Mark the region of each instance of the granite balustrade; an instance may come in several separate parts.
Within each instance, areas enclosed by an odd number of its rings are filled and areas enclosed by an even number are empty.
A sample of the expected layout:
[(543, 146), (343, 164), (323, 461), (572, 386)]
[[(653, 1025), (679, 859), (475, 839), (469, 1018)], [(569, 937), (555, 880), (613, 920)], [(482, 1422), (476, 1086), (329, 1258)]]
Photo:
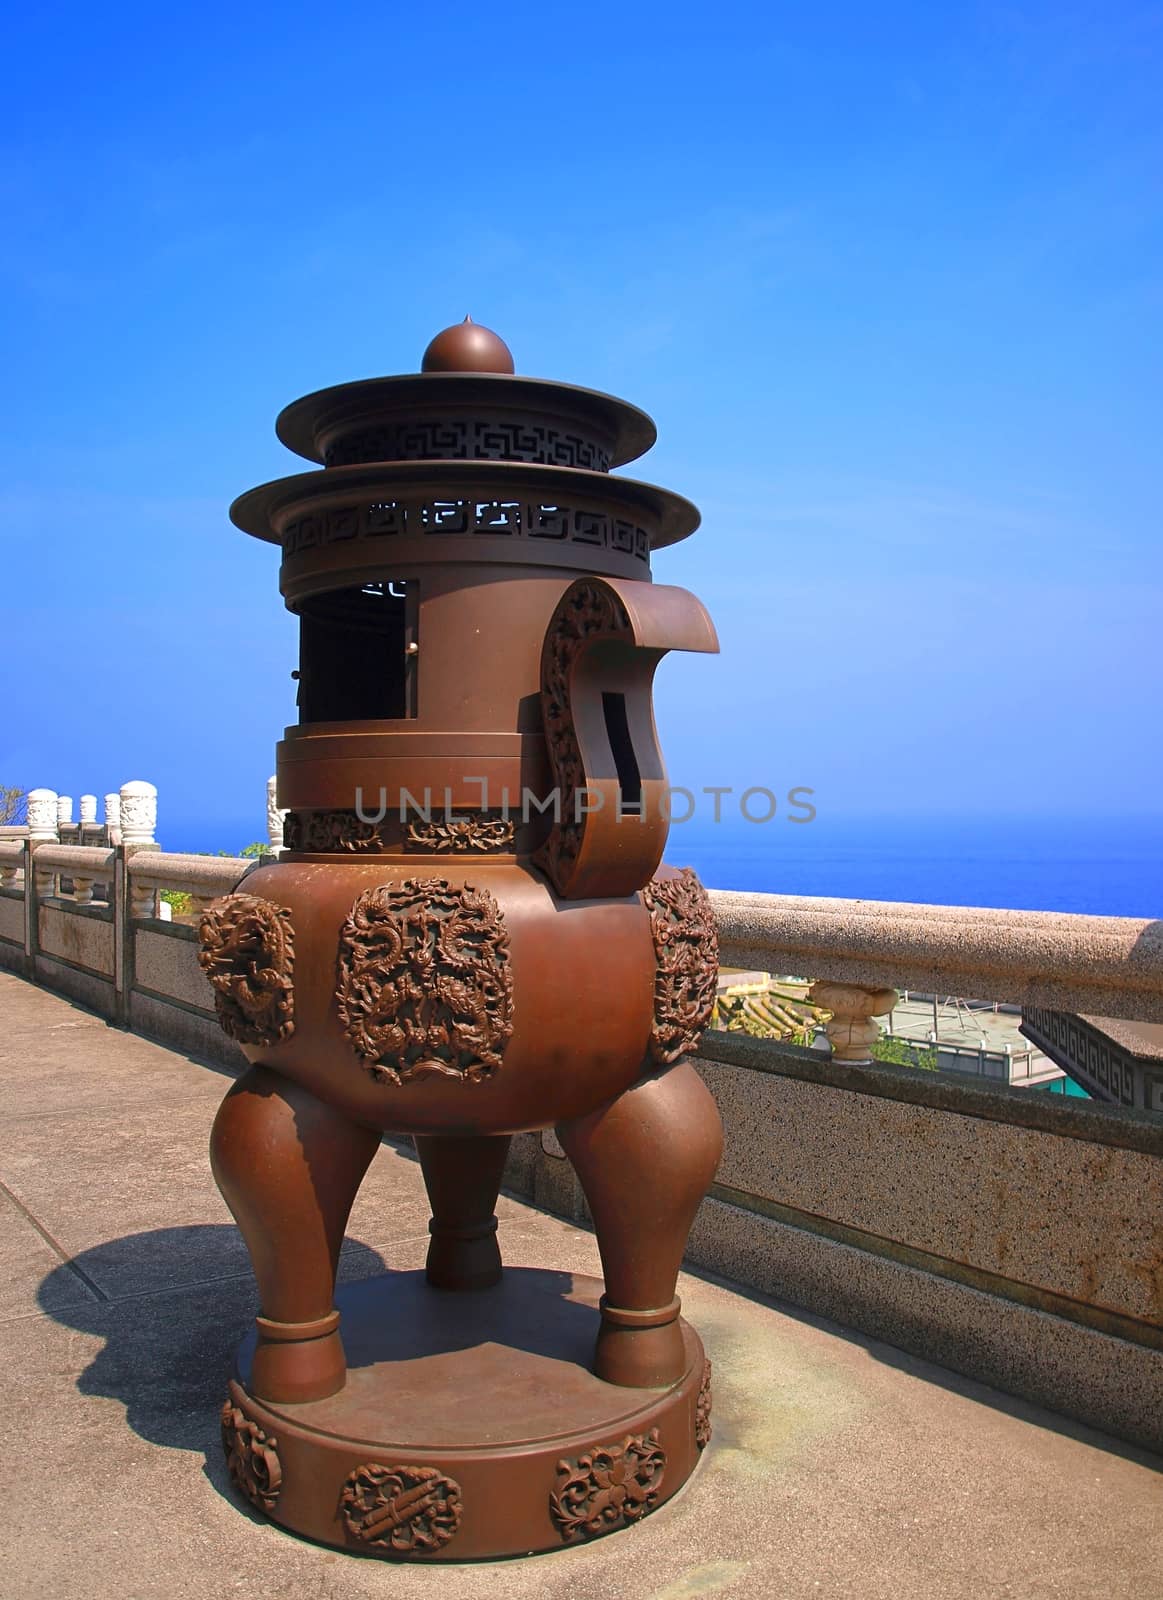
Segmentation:
[[(724, 1160), (690, 1237), (690, 1263), (1138, 1443), (1163, 1451), (1163, 1117), (875, 1062), (855, 1063), (772, 1041), (711, 1031), (696, 1061), (724, 1116)], [(724, 964), (862, 985), (925, 988), (1130, 1018), (1163, 1018), (1163, 948), (1158, 925), (1127, 919), (901, 905), (713, 892)], [(124, 845), (108, 851), (4, 839), (0, 844), (0, 964), (80, 1001), (113, 1021), (227, 1068), (241, 1067), (241, 1055), (216, 1025), (210, 991), (198, 966), (195, 925), (157, 917), (159, 891), (177, 889), (198, 904), (237, 887), (253, 861), (178, 855)], [(576, 1222), (587, 1220), (580, 1189), (554, 1135), (525, 1133), (514, 1138), (507, 1179), (511, 1189)], [(108, 881), (110, 898), (82, 905), (59, 893), (60, 881)]]

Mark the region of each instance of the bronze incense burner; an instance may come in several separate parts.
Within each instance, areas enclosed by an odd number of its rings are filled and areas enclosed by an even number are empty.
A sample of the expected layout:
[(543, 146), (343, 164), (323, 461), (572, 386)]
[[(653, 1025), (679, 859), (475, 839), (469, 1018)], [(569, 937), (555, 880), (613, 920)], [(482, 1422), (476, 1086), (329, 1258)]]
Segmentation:
[[(689, 1477), (709, 1434), (709, 1371), (697, 1334), (681, 1319), (675, 1285), (689, 1227), (718, 1161), (722, 1136), (715, 1104), (688, 1060), (713, 1006), (718, 956), (709, 904), (693, 873), (660, 867), (667, 831), (666, 781), (651, 710), (652, 674), (665, 651), (718, 649), (706, 611), (688, 592), (651, 583), (650, 553), (695, 531), (699, 514), (685, 499), (609, 472), (651, 447), (654, 424), (632, 405), (592, 391), (516, 376), (504, 342), (468, 321), (433, 340), (420, 373), (348, 384), (299, 399), (278, 418), (279, 439), (321, 468), (246, 493), (230, 511), (242, 530), (282, 546), (281, 591), (300, 621), (299, 720), (278, 747), (278, 802), (287, 809), (284, 853), (205, 913), (200, 954), (222, 1024), (252, 1063), (220, 1107), (210, 1145), (215, 1178), (247, 1239), (262, 1309), (240, 1352), (222, 1422), (233, 1481), (278, 1524), (339, 1547), (402, 1559), (460, 1559), (547, 1550), (628, 1525), (673, 1495)], [(606, 1281), (501, 1266), (494, 1211), (512, 1134), (555, 1127), (591, 1207)], [(414, 1137), (432, 1212), (427, 1267), (335, 1290), (337, 1258), (354, 1197), (385, 1131)]]

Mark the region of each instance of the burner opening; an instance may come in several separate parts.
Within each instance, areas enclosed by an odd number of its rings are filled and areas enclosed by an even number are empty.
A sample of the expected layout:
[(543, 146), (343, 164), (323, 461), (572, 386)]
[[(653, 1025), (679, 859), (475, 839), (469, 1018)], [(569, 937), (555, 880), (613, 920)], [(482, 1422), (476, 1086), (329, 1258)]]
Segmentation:
[(297, 608), (300, 618), (300, 665), (297, 674), (300, 724), (335, 721), (404, 719), (416, 716), (416, 643), (417, 583), (383, 581), (346, 588), (308, 597)]
[(629, 815), (641, 811), (641, 776), (629, 728), (625, 693), (603, 691), (602, 702), (606, 731), (614, 761), (621, 795), (621, 810)]

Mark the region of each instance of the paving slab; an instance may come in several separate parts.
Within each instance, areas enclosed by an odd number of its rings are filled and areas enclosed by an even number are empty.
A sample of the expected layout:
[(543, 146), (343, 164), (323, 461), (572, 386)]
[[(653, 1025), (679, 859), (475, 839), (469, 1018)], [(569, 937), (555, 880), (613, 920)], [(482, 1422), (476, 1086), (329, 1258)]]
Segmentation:
[(7, 1194), (0, 1192), (0, 1324), (21, 1316), (35, 1315), (38, 1310), (54, 1312), (75, 1304), (94, 1302), (97, 1298), (92, 1289), (74, 1269), (55, 1270), (61, 1265), (61, 1253)]
[[(293, 1600), (496, 1600), (684, 1600), (707, 1596), (792, 1600), (1048, 1600), (1052, 1597), (1153, 1597), (1163, 1593), (1163, 1480), (1160, 1460), (877, 1343), (702, 1275), (684, 1274), (679, 1291), (715, 1365), (714, 1436), (697, 1474), (677, 1498), (639, 1526), (594, 1544), (532, 1559), (423, 1568), (361, 1559), (311, 1545), (267, 1524), (233, 1494), (222, 1463), (217, 1417), (235, 1347), (255, 1309), (255, 1291), (234, 1228), (209, 1178), (205, 1139), (224, 1076), (142, 1041), (141, 1073), (182, 1091), (161, 1107), (146, 1093), (125, 1116), (124, 1057), (109, 1040), (110, 1070), (101, 1099), (101, 1039), (82, 1028), (91, 1066), (81, 1113), (22, 1108), (19, 1063), (8, 1058), (0, 1107), (0, 1175), (20, 1198), (0, 1203), (0, 1260), (17, 1286), (0, 1333), (8, 1381), (0, 1390), (0, 1600), (202, 1600), (208, 1595), (271, 1593)], [(428, 1242), (419, 1164), (385, 1144), (354, 1212), (340, 1267), (345, 1278), (421, 1266)], [(593, 1235), (506, 1197), (501, 1210), (501, 1253), (511, 1263), (593, 1274), (599, 1269)], [(57, 1027), (85, 1013), (15, 979), (0, 991), (0, 1006)], [(41, 1054), (28, 1068), (28, 1095), (54, 1095)]]
[[(67, 1255), (83, 1258), (88, 1275), (111, 1298), (248, 1272), (246, 1250), (235, 1228), (204, 1230), (205, 1220), (229, 1225), (231, 1216), (212, 1178), (207, 1141), (220, 1094), (205, 1098), (100, 1111), (93, 1106), (85, 1113), (5, 1120), (0, 1160), (0, 1179), (14, 1199), (39, 1221)], [(376, 1248), (396, 1239), (426, 1237), (429, 1213), (418, 1165), (386, 1143), (378, 1150), (352, 1213), (350, 1231)], [(505, 1196), (499, 1214), (508, 1215), (519, 1207)]]
[[(194, 1098), (211, 1103), (229, 1087), (230, 1075), (109, 1024), (102, 1018), (34, 987), (9, 973), (0, 973), (0, 1120), (23, 1119), (49, 1115), (84, 1114), (90, 1111)], [(50, 1004), (29, 1003), (28, 992)]]

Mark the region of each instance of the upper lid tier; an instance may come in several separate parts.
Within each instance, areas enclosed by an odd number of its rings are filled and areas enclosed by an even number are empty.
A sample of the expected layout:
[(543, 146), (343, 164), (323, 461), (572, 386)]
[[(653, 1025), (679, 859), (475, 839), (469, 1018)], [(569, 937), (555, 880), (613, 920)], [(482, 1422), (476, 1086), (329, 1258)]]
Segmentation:
[(284, 445), (307, 460), (330, 466), (400, 460), (510, 460), (604, 471), (636, 459), (650, 449), (657, 437), (654, 422), (642, 410), (610, 395), (566, 384), (514, 375), (512, 354), (499, 336), (467, 318), (437, 335), (428, 346), (420, 373), (356, 381), (317, 391), (289, 404), (276, 419), (276, 434)]

